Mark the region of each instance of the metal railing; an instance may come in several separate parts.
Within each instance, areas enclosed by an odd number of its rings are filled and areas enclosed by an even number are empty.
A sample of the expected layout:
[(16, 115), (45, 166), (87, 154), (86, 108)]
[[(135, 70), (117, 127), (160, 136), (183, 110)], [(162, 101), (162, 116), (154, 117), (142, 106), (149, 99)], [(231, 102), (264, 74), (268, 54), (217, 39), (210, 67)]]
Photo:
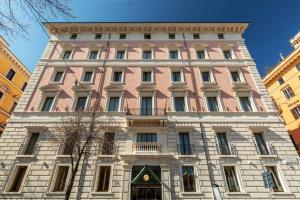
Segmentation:
[(133, 143), (133, 151), (138, 152), (161, 152), (161, 144), (154, 142), (136, 142), (138, 143)]
[(224, 147), (222, 151), (221, 147), (222, 148), (218, 142), (217, 141), (216, 145), (218, 152), (218, 154), (224, 156), (237, 155), (236, 145), (234, 144), (228, 144), (228, 147)]
[(161, 116), (166, 115), (166, 109), (164, 108), (135, 108), (131, 109), (131, 108), (126, 110), (126, 115), (131, 115), (135, 116), (133, 115), (149, 116)]
[(99, 155), (114, 155), (116, 152), (115, 144), (113, 143), (107, 143), (99, 145), (98, 154)]

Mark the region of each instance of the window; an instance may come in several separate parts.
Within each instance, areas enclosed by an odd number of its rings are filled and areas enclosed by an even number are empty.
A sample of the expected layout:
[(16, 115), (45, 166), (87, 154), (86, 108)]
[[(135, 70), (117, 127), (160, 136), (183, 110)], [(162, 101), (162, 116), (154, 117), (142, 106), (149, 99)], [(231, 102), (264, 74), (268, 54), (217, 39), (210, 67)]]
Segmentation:
[(24, 82), (24, 83), (21, 90), (24, 92), (27, 86), (27, 82)]
[(72, 40), (76, 40), (78, 35), (77, 33), (73, 33), (72, 35), (71, 33), (70, 39)]
[(25, 176), (28, 166), (16, 166), (16, 167), (13, 173), (12, 174), (13, 179), (7, 183), (9, 184), (8, 187), (7, 191), (10, 192), (19, 192), (23, 183), (25, 179)]
[(118, 50), (116, 55), (116, 59), (124, 59), (125, 57), (125, 50)]
[(207, 97), (208, 110), (211, 112), (218, 112), (219, 110), (218, 102), (217, 97)]
[(222, 155), (230, 155), (231, 153), (230, 154), (230, 149), (226, 134), (227, 133), (217, 133), (217, 138), (219, 150), (221, 152), (218, 152)]
[(18, 103), (14, 102), (11, 108), (10, 113), (12, 113), (15, 109), (17, 105), (17, 104)]
[(52, 190), (54, 192), (61, 192), (65, 191), (66, 187), (66, 184), (69, 171), (69, 166), (58, 166), (57, 169), (57, 173), (55, 178), (55, 182)]
[(138, 133), (137, 136), (137, 142), (152, 142), (156, 143), (157, 141), (157, 134), (155, 133)]
[(293, 115), (296, 120), (299, 119), (300, 119), (300, 105), (297, 106), (291, 109), (291, 111)]
[(180, 150), (181, 155), (190, 155), (191, 153), (190, 142), (189, 137), (189, 133), (179, 133)]
[(233, 82), (241, 82), (241, 80), (240, 76), (239, 71), (231, 71), (230, 74), (231, 72), (231, 77)]
[(151, 39), (151, 34), (149, 33), (145, 33), (144, 35), (144, 39)]
[(113, 82), (122, 82), (122, 75), (123, 75), (122, 71), (115, 71), (113, 75)]
[(218, 35), (218, 39), (224, 39), (224, 34), (222, 33), (218, 33), (217, 37)]
[(239, 101), (241, 106), (242, 111), (247, 112), (252, 112), (253, 110), (251, 106), (250, 100), (249, 97), (239, 97)]
[(39, 138), (40, 133), (31, 133), (30, 138), (25, 149), (23, 154), (26, 155), (32, 155), (34, 153), (36, 146), (37, 142)]
[(98, 175), (96, 187), (96, 192), (107, 192), (109, 191), (110, 181), (111, 170), (111, 166), (99, 166), (98, 173)]
[(102, 34), (101, 33), (97, 33), (96, 35), (95, 33), (95, 39), (101, 39), (102, 38)]
[(152, 82), (152, 72), (150, 71), (143, 71), (142, 74), (142, 81), (145, 82)]
[(280, 181), (278, 174), (278, 171), (276, 167), (274, 166), (266, 166), (267, 173), (268, 171), (271, 175), (273, 184), (272, 190), (273, 188), (273, 192), (284, 192), (283, 188)]
[(204, 50), (201, 50), (196, 52), (197, 55), (197, 59), (205, 59), (205, 54)]
[(296, 67), (299, 72), (300, 70), (300, 64), (297, 64)]
[(0, 91), (0, 100), (1, 100), (3, 96), (3, 92)]
[(87, 97), (78, 97), (77, 100), (75, 108), (75, 111), (81, 111), (85, 110), (86, 105), (87, 101)]
[(63, 55), (63, 59), (66, 60), (70, 59), (72, 51), (68, 50), (66, 51), (65, 51)]
[(202, 71), (201, 73), (202, 81), (205, 82), (213, 82), (211, 81), (210, 72), (208, 71)]
[(282, 78), (278, 79), (278, 83), (281, 85), (285, 83), (284, 79), (281, 77)]
[(72, 155), (74, 149), (74, 145), (76, 145), (71, 141), (73, 140), (66, 140), (64, 144), (63, 143), (63, 148), (61, 154), (64, 155)]
[(181, 77), (181, 71), (173, 71), (172, 74), (172, 82), (182, 82)]
[(295, 95), (291, 87), (288, 87), (284, 89), (283, 92), (286, 98), (289, 99), (293, 97), (294, 95), (295, 97)]
[(83, 78), (83, 82), (91, 82), (93, 75), (93, 71), (85, 71)]
[(56, 71), (53, 79), (53, 82), (61, 82), (64, 72), (62, 71)]
[(152, 97), (142, 97), (141, 102), (141, 115), (152, 115)]
[(224, 58), (228, 60), (231, 60), (232, 58), (231, 51), (229, 50), (224, 50), (223, 53)]
[(114, 141), (115, 133), (107, 132), (106, 132), (104, 136), (104, 138), (101, 150), (101, 154), (104, 155), (112, 155), (114, 150)]
[(194, 171), (193, 166), (182, 166), (182, 175), (184, 190), (184, 192), (194, 192), (196, 191), (195, 182)]
[(143, 52), (143, 59), (152, 59), (152, 51), (148, 50), (144, 51)]
[(200, 39), (200, 37), (199, 33), (194, 33), (193, 36), (194, 39)]
[(184, 112), (185, 110), (185, 98), (183, 97), (174, 97), (174, 110), (177, 112)]
[(54, 100), (54, 97), (46, 97), (44, 101), (43, 105), (41, 109), (41, 111), (46, 112), (52, 111), (51, 110)]
[(109, 102), (108, 111), (111, 112), (115, 112), (119, 111), (119, 107), (120, 97), (110, 97)]
[(126, 33), (120, 33), (119, 38), (120, 39), (126, 39)]
[(94, 60), (98, 58), (98, 55), (99, 51), (97, 50), (92, 50), (90, 53), (89, 59), (90, 59)]
[(12, 69), (10, 69), (6, 75), (6, 78), (10, 80), (12, 80), (15, 75), (16, 72)]
[(263, 136), (263, 133), (254, 133), (254, 136), (258, 150), (260, 155), (269, 155), (269, 151), (267, 147), (266, 143)]
[(226, 181), (226, 182), (229, 192), (240, 192), (240, 189), (237, 177), (236, 171), (234, 166), (224, 166), (224, 170)]
[(169, 53), (169, 59), (178, 59), (178, 51), (176, 50), (170, 50)]
[(168, 39), (175, 39), (175, 34), (173, 33), (169, 33), (168, 37), (170, 38)]

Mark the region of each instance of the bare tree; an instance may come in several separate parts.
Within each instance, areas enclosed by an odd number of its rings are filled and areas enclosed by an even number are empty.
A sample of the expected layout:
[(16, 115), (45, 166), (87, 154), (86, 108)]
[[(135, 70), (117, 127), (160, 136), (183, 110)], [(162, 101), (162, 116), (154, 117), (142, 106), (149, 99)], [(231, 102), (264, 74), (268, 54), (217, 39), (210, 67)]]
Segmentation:
[(73, 17), (72, 13), (71, 4), (71, 0), (0, 0), (0, 32), (7, 35), (21, 35), (26, 36), (29, 24), (27, 24), (28, 21), (32, 21), (32, 19), (36, 20), (38, 24), (42, 21), (47, 21), (48, 18), (67, 17)]
[(71, 176), (69, 180), (66, 185), (65, 199), (68, 200), (70, 196), (74, 183), (75, 178), (84, 157), (88, 157), (93, 154), (94, 151), (92, 149), (100, 150), (100, 146), (103, 152), (106, 148), (111, 148), (113, 144), (110, 143), (114, 142), (105, 139), (105, 127), (101, 121), (96, 119), (100, 116), (94, 111), (79, 111), (75, 112), (69, 112), (63, 119), (62, 125), (56, 128), (56, 130), (50, 135), (50, 139), (61, 144), (61, 149), (60, 153), (69, 156), (69, 161), (71, 165)]

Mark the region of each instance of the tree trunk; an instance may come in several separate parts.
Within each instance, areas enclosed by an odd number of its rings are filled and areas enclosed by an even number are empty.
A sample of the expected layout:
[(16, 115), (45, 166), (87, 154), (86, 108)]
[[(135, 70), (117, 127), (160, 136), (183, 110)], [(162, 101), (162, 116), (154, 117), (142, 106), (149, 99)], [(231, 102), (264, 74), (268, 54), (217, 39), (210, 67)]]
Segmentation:
[(79, 164), (81, 160), (82, 154), (80, 154), (76, 162), (74, 170), (72, 168), (72, 172), (70, 181), (67, 188), (65, 196), (65, 200), (69, 200), (70, 196), (73, 186), (76, 174), (78, 170)]

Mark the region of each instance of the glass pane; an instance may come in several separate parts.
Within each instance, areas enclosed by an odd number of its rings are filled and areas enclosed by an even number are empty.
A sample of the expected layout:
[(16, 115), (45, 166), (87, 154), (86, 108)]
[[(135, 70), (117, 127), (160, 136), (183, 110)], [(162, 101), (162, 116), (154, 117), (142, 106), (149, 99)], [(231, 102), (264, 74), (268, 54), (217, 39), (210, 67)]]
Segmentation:
[(27, 166), (18, 166), (17, 169), (17, 171), (11, 186), (9, 190), (9, 192), (17, 192), (19, 191), (24, 179), (27, 168)]
[(284, 192), (283, 188), (281, 184), (280, 179), (279, 179), (277, 170), (275, 166), (268, 166), (266, 167), (268, 172), (271, 173), (273, 185), (273, 191), (276, 192)]
[(175, 111), (182, 112), (186, 111), (185, 110), (185, 102), (184, 97), (174, 97)]
[(190, 143), (189, 138), (189, 134), (187, 133), (179, 133), (180, 145), (181, 154), (184, 155), (190, 155), (191, 153)]
[(114, 141), (115, 133), (105, 133), (105, 134), (102, 146), (101, 153), (101, 154), (106, 155), (111, 155), (113, 154), (114, 146)]
[(247, 112), (251, 112), (252, 110), (252, 108), (248, 97), (239, 97), (241, 105), (243, 111)]
[(263, 155), (268, 155), (269, 153), (269, 152), (264, 139), (262, 133), (254, 133), (254, 135), (259, 151), (260, 154)]
[(110, 99), (108, 111), (113, 112), (115, 112), (119, 110), (119, 101), (120, 97), (110, 97)]
[(204, 72), (200, 73), (202, 74), (202, 81), (205, 82), (211, 82), (210, 75), (210, 73), (208, 72)]
[(99, 172), (98, 183), (96, 191), (99, 192), (107, 192), (109, 188), (110, 175), (111, 167), (109, 166), (100, 166)]
[(205, 59), (205, 52), (203, 51), (197, 51), (197, 58), (200, 59)]
[(42, 107), (41, 111), (50, 111), (51, 108), (54, 100), (54, 97), (46, 97), (46, 98)]
[(169, 58), (172, 59), (178, 59), (178, 52), (176, 51), (170, 51), (169, 54)]
[(182, 175), (184, 188), (184, 192), (194, 192), (196, 191), (195, 187), (195, 183), (193, 167), (191, 166), (182, 166)]
[(231, 54), (231, 52), (229, 51), (223, 51), (224, 57), (226, 59), (232, 59)]
[(153, 53), (150, 51), (143, 51), (143, 59), (151, 59), (151, 54)]
[(226, 166), (225, 168), (224, 166), (225, 175), (228, 188), (229, 192), (240, 192), (240, 190), (237, 177), (236, 175), (235, 168), (234, 166)]
[(138, 133), (137, 136), (137, 142), (157, 142), (157, 134), (155, 133)]
[(71, 55), (71, 51), (65, 51), (63, 58), (64, 59), (69, 59)]
[(26, 148), (24, 152), (25, 155), (32, 155), (34, 153), (35, 147), (39, 137), (39, 133), (32, 133), (29, 141), (27, 144)]
[(125, 51), (117, 51), (117, 57), (115, 58), (120, 59), (124, 59)]
[(143, 82), (151, 82), (151, 72), (143, 72)]
[(221, 155), (230, 155), (230, 150), (226, 135), (226, 133), (217, 133), (217, 137), (219, 146), (219, 148)]
[(181, 72), (179, 71), (180, 72), (175, 71), (177, 72), (172, 72), (172, 81), (175, 82), (181, 82)]
[(87, 72), (89, 71), (85, 72), (85, 74), (83, 80), (85, 82), (90, 82), (92, 78), (93, 72)]
[(142, 97), (142, 101), (141, 114), (144, 115), (152, 115), (152, 97)]
[(60, 166), (59, 165), (57, 174), (56, 178), (55, 183), (53, 190), (55, 192), (61, 192), (65, 190), (66, 182), (69, 169), (69, 167), (67, 166)]
[(122, 72), (114, 72), (114, 74), (113, 81), (116, 82), (121, 82), (122, 80)]
[(53, 80), (54, 82), (58, 82), (61, 81), (63, 74), (63, 72), (56, 72), (55, 76)]
[(217, 99), (216, 97), (207, 97), (208, 107), (209, 111), (211, 111), (215, 112), (219, 111)]
[(90, 55), (90, 59), (97, 59), (98, 53), (98, 51), (91, 51)]
[(83, 111), (84, 110), (86, 105), (87, 97), (78, 97), (75, 109), (75, 111)]
[(232, 73), (231, 71), (231, 76), (233, 81), (236, 82), (241, 82), (239, 75), (239, 73), (235, 71), (233, 71)]

